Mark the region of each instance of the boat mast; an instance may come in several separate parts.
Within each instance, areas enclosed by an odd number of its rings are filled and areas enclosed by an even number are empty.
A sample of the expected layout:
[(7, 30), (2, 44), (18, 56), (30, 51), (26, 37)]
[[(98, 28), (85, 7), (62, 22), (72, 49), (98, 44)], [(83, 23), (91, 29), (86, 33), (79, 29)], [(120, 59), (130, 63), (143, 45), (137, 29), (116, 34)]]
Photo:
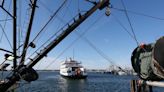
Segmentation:
[(14, 56), (13, 63), (13, 68), (14, 70), (17, 66), (17, 57), (16, 59), (17, 55), (17, 15), (16, 11), (17, 13), (16, 8), (17, 7), (16, 2), (18, 0), (13, 0), (13, 58)]
[(23, 49), (21, 59), (20, 64), (24, 64), (24, 62), (26, 54), (29, 44), (29, 40), (32, 26), (35, 12), (36, 8), (36, 6), (37, 0), (32, 0), (31, 3), (30, 7), (32, 8), (31, 16), (30, 19), (27, 31), (25, 40)]
[[(76, 27), (77, 27), (86, 19), (98, 9), (100, 9), (100, 10), (108, 6), (109, 4), (109, 0), (100, 0), (99, 2), (95, 3), (93, 7), (88, 11), (84, 14), (79, 16), (78, 19), (74, 19), (74, 22), (67, 27), (69, 28), (67, 28), (60, 34), (50, 43), (47, 45), (45, 49), (41, 50), (41, 52), (32, 59), (31, 58), (31, 62), (28, 63), (26, 67), (26, 69), (30, 69), (31, 68), (45, 56), (55, 47), (66, 37), (72, 32), (73, 32)], [(16, 69), (17, 73), (12, 75), (11, 76), (7, 81), (1, 84), (0, 83), (0, 88), (1, 92), (6, 92), (10, 87), (16, 83), (16, 81), (19, 81), (20, 80), (22, 75), (20, 75), (21, 73), (19, 72), (28, 72), (25, 70), (20, 70), (22, 69), (17, 67)]]

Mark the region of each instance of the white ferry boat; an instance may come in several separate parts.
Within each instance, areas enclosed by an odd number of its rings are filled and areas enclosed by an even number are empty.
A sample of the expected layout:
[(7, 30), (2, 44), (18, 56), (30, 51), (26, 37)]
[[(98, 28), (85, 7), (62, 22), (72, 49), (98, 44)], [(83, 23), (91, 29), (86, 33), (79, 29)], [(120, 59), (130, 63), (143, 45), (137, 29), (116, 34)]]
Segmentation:
[(81, 63), (74, 60), (70, 58), (70, 60), (67, 60), (61, 63), (60, 70), (60, 75), (64, 77), (72, 78), (83, 79), (81, 78), (86, 78), (87, 76), (86, 70), (81, 64)]

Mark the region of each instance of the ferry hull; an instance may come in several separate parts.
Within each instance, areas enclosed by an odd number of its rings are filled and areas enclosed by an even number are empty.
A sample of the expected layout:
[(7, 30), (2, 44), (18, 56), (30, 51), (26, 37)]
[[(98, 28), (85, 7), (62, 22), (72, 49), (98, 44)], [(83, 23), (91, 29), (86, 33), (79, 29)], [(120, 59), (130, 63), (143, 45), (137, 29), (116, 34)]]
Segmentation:
[(69, 76), (61, 75), (62, 77), (72, 79), (86, 79), (87, 77), (87, 75), (81, 76)]

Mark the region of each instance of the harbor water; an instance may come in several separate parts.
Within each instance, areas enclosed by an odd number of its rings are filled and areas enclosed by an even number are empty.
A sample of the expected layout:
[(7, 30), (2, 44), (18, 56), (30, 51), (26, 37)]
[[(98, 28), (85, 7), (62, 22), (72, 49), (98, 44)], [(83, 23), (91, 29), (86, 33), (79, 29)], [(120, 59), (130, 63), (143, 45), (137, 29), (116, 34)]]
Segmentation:
[[(91, 72), (88, 73), (88, 77), (85, 79), (70, 79), (64, 78), (59, 75), (59, 72), (49, 71), (38, 71), (39, 75), (39, 79), (37, 81), (30, 83), (26, 83), (22, 81), (20, 84), (20, 87), (15, 91), (18, 92), (130, 92), (130, 81), (131, 79), (135, 79), (138, 77), (134, 76), (129, 76), (125, 75), (121, 76), (117, 75), (106, 74)], [(163, 92), (164, 89), (162, 88), (153, 87), (153, 92)]]

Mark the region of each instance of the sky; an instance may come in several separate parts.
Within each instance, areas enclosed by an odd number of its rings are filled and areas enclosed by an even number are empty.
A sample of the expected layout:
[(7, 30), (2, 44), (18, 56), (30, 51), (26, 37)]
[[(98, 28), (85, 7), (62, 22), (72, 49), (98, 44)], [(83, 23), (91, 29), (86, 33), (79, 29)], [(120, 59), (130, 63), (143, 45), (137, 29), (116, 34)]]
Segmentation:
[[(132, 34), (132, 31), (126, 15), (125, 11), (121, 11), (117, 9), (124, 9), (123, 5), (121, 0), (110, 0), (111, 6), (110, 4), (110, 8), (111, 16), (105, 16), (105, 9), (101, 10), (98, 10), (94, 13), (85, 21), (73, 32), (67, 37), (44, 58), (34, 67), (37, 69), (59, 69), (60, 63), (65, 60), (70, 58), (70, 57), (81, 62), (87, 69), (108, 69), (111, 64), (114, 64), (123, 67), (127, 67), (131, 68), (131, 62), (130, 60), (132, 51), (137, 47), (136, 41), (128, 33)], [(163, 7), (164, 0), (122, 0), (128, 12), (127, 13), (128, 16), (137, 40), (139, 44), (143, 43), (147, 44), (149, 43), (153, 43), (164, 34), (164, 11), (163, 13), (164, 5)], [(77, 15), (79, 10), (84, 11), (88, 10), (94, 5), (84, 0), (68, 0), (62, 9), (53, 20), (45, 29), (34, 42), (36, 45), (36, 49), (29, 48), (28, 51), (27, 58), (42, 44), (47, 41), (47, 39), (57, 32), (61, 28), (70, 20), (76, 15)], [(50, 17), (57, 9), (61, 5), (64, 0), (38, 0), (38, 7), (36, 8), (35, 19), (33, 24), (31, 37), (29, 41), (32, 41), (36, 35), (41, 29), (45, 24)], [(18, 32), (21, 31), (20, 36), (21, 40), (20, 44), (23, 44), (24, 39), (27, 27), (29, 17), (29, 11), (28, 0), (18, 0), (18, 9), (17, 13), (18, 17), (18, 21), (17, 26)], [(12, 20), (6, 22), (6, 27), (4, 29), (9, 39), (12, 44)], [(3, 34), (2, 39), (0, 43), (0, 48), (4, 48), (11, 51), (12, 49), (7, 41), (0, 27), (0, 36)], [(6, 14), (1, 8), (0, 13), (0, 19), (6, 19)], [(8, 9), (10, 4), (10, 0), (6, 0), (5, 4), (5, 8)], [(4, 52), (0, 52), (1, 56), (1, 62), (5, 61), (3, 56)], [(4, 28), (5, 22), (1, 21), (0, 23)], [(26, 64), (30, 61), (27, 59)], [(9, 11), (11, 12), (12, 5)], [(37, 54), (35, 53), (32, 57), (33, 57)], [(41, 47), (47, 47), (45, 45)], [(10, 16), (7, 17), (10, 19)], [(101, 55), (99, 54), (101, 51)], [(96, 52), (95, 47), (97, 50)], [(106, 57), (107, 59), (103, 58)], [(6, 61), (11, 62), (12, 61)]]

